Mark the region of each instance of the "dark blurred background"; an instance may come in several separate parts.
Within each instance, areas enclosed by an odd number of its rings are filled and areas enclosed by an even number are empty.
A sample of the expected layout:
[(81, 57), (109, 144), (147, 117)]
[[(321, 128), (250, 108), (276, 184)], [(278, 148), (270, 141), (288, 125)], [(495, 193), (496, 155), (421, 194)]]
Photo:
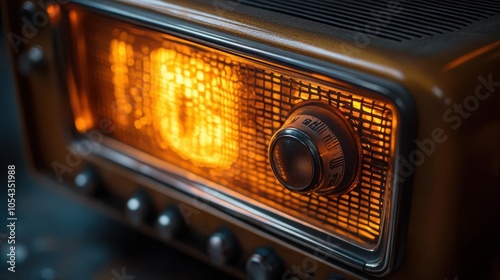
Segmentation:
[[(40, 186), (27, 171), (19, 118), (18, 106), (10, 69), (10, 61), (7, 55), (7, 43), (0, 21), (0, 128), (0, 175), (1, 184), (0, 193), (0, 279), (54, 280), (77, 279), (128, 280), (157, 279), (228, 279), (228, 277), (209, 266), (170, 248), (159, 242), (148, 238), (135, 230), (108, 218), (97, 212), (84, 206), (70, 198)], [(7, 236), (7, 165), (16, 165), (16, 215), (18, 219), (16, 226), (16, 273), (7, 272), (7, 256), (8, 251)]]

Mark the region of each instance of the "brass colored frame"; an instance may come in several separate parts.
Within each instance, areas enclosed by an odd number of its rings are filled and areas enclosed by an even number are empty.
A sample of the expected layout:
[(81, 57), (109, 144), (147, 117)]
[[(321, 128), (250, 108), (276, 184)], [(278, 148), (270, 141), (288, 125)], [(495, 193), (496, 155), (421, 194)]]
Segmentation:
[[(102, 145), (95, 145), (95, 152), (122, 164), (117, 165), (93, 154), (84, 159), (75, 159), (67, 150), (77, 144), (67, 129), (71, 125), (70, 112), (65, 94), (67, 64), (69, 54), (60, 48), (65, 42), (49, 26), (39, 29), (37, 35), (22, 45), (19, 54), (11, 50), (11, 60), (16, 79), (24, 126), (24, 138), (32, 166), (37, 174), (44, 174), (57, 181), (52, 168), (53, 162), (66, 163), (69, 170), (57, 188), (66, 192), (76, 174), (87, 166), (96, 167), (106, 193), (82, 199), (120, 219), (121, 204), (133, 194), (139, 184), (146, 187), (158, 209), (169, 203), (189, 205), (201, 213), (193, 220), (192, 229), (199, 233), (168, 244), (206, 261), (202, 239), (224, 222), (245, 242), (242, 247), (243, 256), (247, 257), (256, 246), (267, 243), (283, 256), (286, 268), (302, 264), (305, 259), (312, 259), (317, 265), (315, 277), (326, 278), (332, 272), (351, 278), (384, 276), (388, 279), (454, 279), (458, 274), (478, 278), (489, 275), (487, 265), (500, 256), (497, 251), (482, 255), (468, 252), (481, 252), (482, 248), (500, 248), (498, 238), (490, 232), (498, 232), (500, 223), (491, 213), (500, 213), (500, 207), (495, 199), (500, 193), (498, 186), (498, 163), (500, 159), (500, 131), (499, 94), (493, 94), (497, 89), (487, 80), (500, 81), (499, 15), (492, 21), (498, 28), (488, 32), (464, 36), (460, 44), (430, 41), (426, 44), (439, 46), (417, 52), (419, 44), (395, 45), (373, 39), (372, 44), (356, 52), (346, 53), (344, 44), (349, 36), (332, 30), (312, 32), (309, 27), (300, 28), (301, 21), (291, 22), (288, 18), (273, 17), (250, 8), (227, 11), (221, 17), (208, 1), (146, 1), (134, 2), (130, 0), (89, 2), (81, 0), (76, 2), (125, 17), (136, 23), (147, 23), (150, 28), (175, 30), (186, 39), (208, 42), (228, 51), (236, 49), (246, 54), (313, 74), (317, 78), (333, 77), (378, 93), (397, 106), (400, 131), (398, 138), (399, 151), (394, 180), (401, 184), (393, 193), (393, 207), (399, 209), (391, 217), (392, 228), (388, 233), (384, 252), (366, 252), (362, 261), (341, 254), (355, 249), (347, 247), (328, 256), (319, 255), (316, 246), (299, 242), (295, 239), (280, 240), (266, 224), (258, 221), (242, 222), (234, 211), (215, 206), (220, 198), (202, 185), (192, 188), (174, 176), (168, 176)], [(36, 69), (26, 76), (20, 75), (19, 59), (32, 46), (41, 46), (44, 52), (45, 65), (42, 71)], [(3, 1), (2, 11), (7, 33), (23, 34), (18, 16), (21, 6), (21, 1)], [(475, 111), (461, 117), (449, 113), (453, 103), (462, 104), (476, 93), (492, 93)], [(432, 139), (434, 149), (420, 161), (408, 164), (411, 157)], [(220, 267), (236, 277), (244, 277), (244, 267), (241, 262), (233, 267)], [(175, 190), (162, 187), (165, 182), (187, 187)], [(157, 174), (149, 176), (135, 176), (131, 169)], [(155, 238), (154, 230), (141, 226), (141, 231)], [(208, 204), (200, 205), (191, 195), (209, 200)]]

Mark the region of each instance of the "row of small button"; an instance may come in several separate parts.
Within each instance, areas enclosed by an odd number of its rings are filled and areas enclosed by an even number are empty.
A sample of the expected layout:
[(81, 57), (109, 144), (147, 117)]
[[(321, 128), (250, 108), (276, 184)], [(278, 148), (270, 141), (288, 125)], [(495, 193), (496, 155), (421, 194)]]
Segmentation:
[[(241, 252), (239, 243), (235, 235), (229, 230), (225, 228), (221, 228), (212, 234), (209, 238), (207, 244), (207, 252), (210, 257), (212, 262), (216, 265), (230, 265), (236, 262)], [(265, 247), (259, 247), (254, 252), (252, 256), (246, 261), (246, 268), (248, 279), (258, 279), (266, 280), (277, 279), (283, 270), (283, 265), (281, 260), (272, 249)], [(183, 217), (177, 207), (171, 206), (165, 209), (156, 219), (155, 225), (158, 232), (163, 239), (169, 240), (174, 238), (180, 234), (186, 227)], [(146, 222), (150, 219), (153, 213), (151, 203), (149, 198), (145, 192), (139, 191), (129, 198), (126, 204), (126, 215), (130, 222), (136, 226)]]
[[(174, 239), (187, 230), (187, 225), (181, 212), (177, 206), (171, 205), (167, 207), (156, 217), (152, 201), (147, 193), (143, 190), (139, 190), (130, 197), (126, 203), (125, 212), (128, 219), (133, 225), (138, 226), (144, 224), (154, 224), (157, 231), (161, 238), (165, 240), (170, 240)], [(208, 237), (206, 251), (213, 263), (220, 266), (225, 265), (236, 265), (241, 254), (241, 247), (237, 237), (227, 228), (221, 227)], [(268, 247), (257, 247), (246, 262), (246, 271), (248, 279), (260, 279), (265, 280), (278, 279), (283, 275), (284, 269), (284, 265), (281, 259), (275, 251)], [(89, 195), (93, 195), (99, 192), (99, 181), (96, 172), (91, 168), (86, 168), (79, 173), (74, 179), (74, 184), (78, 189)], [(328, 279), (335, 280), (346, 280), (342, 275), (330, 275)]]

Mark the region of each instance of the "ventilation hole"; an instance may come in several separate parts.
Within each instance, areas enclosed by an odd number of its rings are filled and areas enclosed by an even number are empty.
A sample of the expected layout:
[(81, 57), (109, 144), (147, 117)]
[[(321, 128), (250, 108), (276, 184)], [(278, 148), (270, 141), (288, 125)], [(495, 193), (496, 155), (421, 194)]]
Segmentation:
[(385, 39), (399, 42), (458, 31), (478, 21), (487, 19), (500, 13), (500, 1), (479, 1), (469, 2), (461, 0), (432, 0), (428, 1), (420, 0), (398, 2), (400, 6), (396, 6), (391, 9), (388, 1), (364, 0), (358, 1), (327, 0), (329, 1), (311, 0), (307, 2), (295, 0), (239, 0), (242, 4), (304, 19), (351, 31), (359, 31), (365, 34)]

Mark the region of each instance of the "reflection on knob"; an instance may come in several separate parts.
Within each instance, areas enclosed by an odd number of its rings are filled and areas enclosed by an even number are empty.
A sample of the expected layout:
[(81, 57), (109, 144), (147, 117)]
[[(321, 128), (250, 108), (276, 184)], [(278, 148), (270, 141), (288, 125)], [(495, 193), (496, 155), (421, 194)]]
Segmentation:
[(253, 255), (247, 260), (246, 266), (246, 270), (248, 279), (253, 280), (268, 280), (279, 279), (283, 272), (283, 264), (281, 260), (277, 254), (271, 249), (266, 247), (260, 247), (255, 250)]
[(293, 137), (280, 137), (275, 140), (273, 150), (271, 154), (273, 167), (276, 171), (278, 177), (290, 188), (299, 190), (304, 186), (309, 185), (314, 178), (314, 173), (315, 169), (312, 156), (308, 149), (308, 147), (298, 139)]
[(235, 261), (238, 258), (240, 251), (238, 242), (235, 236), (227, 229), (223, 228), (224, 229), (220, 229), (211, 235), (208, 241), (207, 247), (207, 251), (213, 263), (217, 265), (221, 265), (228, 264)]
[(84, 169), (79, 173), (75, 176), (74, 183), (77, 188), (84, 193), (89, 194), (93, 194), (97, 191), (98, 181), (98, 177), (95, 171), (95, 170), (90, 167), (87, 167)]
[(272, 137), (269, 147), (269, 156), (271, 167), (277, 179), (283, 186), (291, 191), (302, 193), (314, 192), (321, 195), (332, 194), (341, 194), (350, 190), (355, 184), (360, 171), (360, 160), (361, 156), (360, 142), (349, 123), (334, 107), (319, 101), (307, 101), (301, 103), (292, 109), (288, 118), (283, 125)]
[(171, 206), (166, 209), (157, 217), (156, 222), (156, 228), (162, 238), (166, 240), (169, 240), (176, 237), (179, 233), (183, 231), (186, 227), (184, 219), (181, 213), (178, 208), (174, 206)]
[(138, 191), (127, 201), (126, 206), (126, 215), (130, 222), (134, 225), (138, 225), (149, 222), (152, 216), (153, 210), (152, 204), (149, 197), (146, 192), (142, 191)]

